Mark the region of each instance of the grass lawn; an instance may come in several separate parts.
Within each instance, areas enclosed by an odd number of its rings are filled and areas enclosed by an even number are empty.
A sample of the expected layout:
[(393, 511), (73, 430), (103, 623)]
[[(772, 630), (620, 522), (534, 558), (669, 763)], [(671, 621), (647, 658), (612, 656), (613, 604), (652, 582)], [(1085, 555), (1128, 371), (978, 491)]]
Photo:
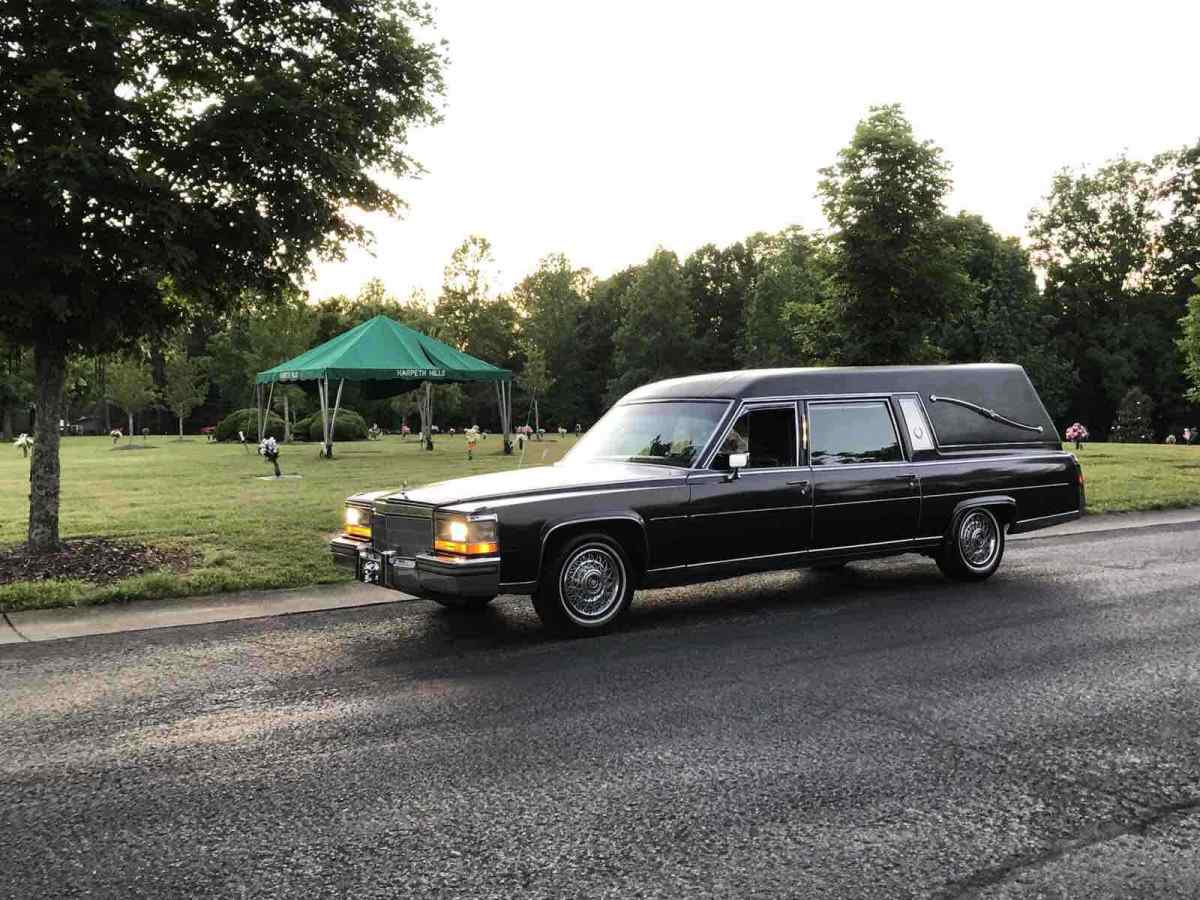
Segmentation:
[[(418, 439), (387, 435), (383, 440), (335, 445), (335, 459), (320, 460), (316, 442), (285, 445), (280, 456), (281, 471), (304, 476), (296, 480), (258, 480), (274, 471), (260, 456), (237, 445), (206, 443), (204, 439), (148, 438), (149, 450), (115, 450), (109, 437), (69, 437), (62, 440), (61, 530), (63, 537), (94, 536), (127, 538), (150, 544), (185, 547), (195, 555), (187, 573), (158, 572), (99, 586), (66, 580), (0, 584), (0, 610), (97, 603), (118, 600), (203, 594), (246, 589), (296, 586), (347, 580), (333, 565), (325, 542), (339, 529), (344, 497), (357, 491), (418, 484), (518, 467), (520, 455), (504, 456), (496, 435), (480, 441), (473, 462), (467, 462), (464, 437), (436, 436), (434, 452), (421, 451)], [(24, 541), (27, 519), (29, 461), (11, 446), (0, 447), (0, 546)], [(543, 441), (528, 444), (524, 466), (555, 462), (576, 440), (547, 435)]]
[[(128, 599), (191, 595), (252, 588), (286, 587), (346, 580), (332, 565), (325, 541), (339, 528), (343, 497), (358, 490), (409, 485), (517, 467), (518, 456), (504, 457), (496, 436), (480, 443), (475, 462), (467, 462), (463, 437), (440, 436), (432, 453), (421, 451), (416, 440), (389, 436), (380, 441), (338, 445), (334, 461), (319, 460), (317, 444), (286, 445), (280, 457), (283, 472), (303, 475), (299, 480), (258, 480), (272, 470), (259, 456), (236, 445), (209, 444), (197, 438), (181, 443), (169, 437), (150, 438), (147, 450), (114, 450), (109, 438), (64, 438), (63, 445), (62, 536), (97, 535), (186, 548), (194, 554), (193, 565), (187, 573), (158, 572), (103, 585), (64, 580), (0, 585), (0, 610), (94, 603)], [(1077, 453), (1084, 464), (1090, 513), (1200, 506), (1200, 446), (1090, 444)], [(0, 448), (0, 546), (22, 542), (26, 530), (28, 462), (13, 447)], [(556, 462), (576, 439), (550, 437), (528, 445), (524, 465)]]
[(1089, 443), (1076, 453), (1084, 469), (1089, 513), (1123, 512), (1200, 506), (1200, 446)]

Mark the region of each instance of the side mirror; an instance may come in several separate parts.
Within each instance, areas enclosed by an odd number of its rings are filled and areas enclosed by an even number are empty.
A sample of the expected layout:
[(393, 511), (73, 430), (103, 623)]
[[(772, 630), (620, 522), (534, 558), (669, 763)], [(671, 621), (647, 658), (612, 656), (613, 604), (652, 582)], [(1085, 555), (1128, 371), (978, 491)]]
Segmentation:
[(749, 463), (749, 453), (731, 453), (728, 458), (728, 463), (730, 471), (727, 481), (736, 480), (739, 476), (740, 469), (745, 468)]

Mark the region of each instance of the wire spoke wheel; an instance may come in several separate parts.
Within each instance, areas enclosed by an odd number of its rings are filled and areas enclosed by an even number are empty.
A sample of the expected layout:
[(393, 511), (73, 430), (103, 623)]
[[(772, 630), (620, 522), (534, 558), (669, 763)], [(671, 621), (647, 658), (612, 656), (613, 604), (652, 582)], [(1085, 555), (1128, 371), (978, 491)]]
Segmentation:
[(994, 560), (997, 554), (1000, 540), (999, 531), (995, 518), (989, 513), (983, 510), (975, 510), (964, 515), (959, 525), (958, 534), (959, 550), (964, 563), (974, 569), (979, 570), (986, 569)]
[(625, 592), (626, 572), (622, 560), (607, 547), (599, 544), (587, 544), (576, 549), (562, 567), (559, 582), (559, 591), (564, 607), (570, 616), (582, 622), (593, 622), (605, 618), (621, 602)]

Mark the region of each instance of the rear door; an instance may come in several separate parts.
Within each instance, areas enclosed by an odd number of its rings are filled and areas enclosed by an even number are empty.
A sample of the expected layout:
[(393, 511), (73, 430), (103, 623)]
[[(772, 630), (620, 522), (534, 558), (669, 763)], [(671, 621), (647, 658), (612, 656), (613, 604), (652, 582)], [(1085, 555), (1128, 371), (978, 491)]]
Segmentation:
[[(689, 565), (785, 556), (807, 550), (811, 529), (811, 476), (802, 464), (796, 401), (747, 403), (722, 438), (706, 468), (688, 476), (692, 494), (689, 506)], [(749, 464), (731, 481), (728, 460), (730, 453), (749, 453)]]
[(806, 405), (806, 426), (813, 485), (813, 549), (869, 549), (874, 545), (905, 542), (916, 537), (920, 511), (920, 485), (915, 466), (907, 458), (889, 399), (880, 398), (809, 401)]

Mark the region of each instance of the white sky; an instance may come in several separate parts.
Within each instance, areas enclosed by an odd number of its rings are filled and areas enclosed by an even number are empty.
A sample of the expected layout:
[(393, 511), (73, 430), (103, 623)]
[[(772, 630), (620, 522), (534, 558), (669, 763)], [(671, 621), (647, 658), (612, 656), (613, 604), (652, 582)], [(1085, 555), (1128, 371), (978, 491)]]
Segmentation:
[(684, 255), (704, 243), (728, 244), (758, 230), (823, 223), (815, 192), (818, 168), (831, 163), (870, 104), (901, 102), (920, 136), (940, 143), (954, 169), (950, 209), (978, 212), (1005, 234), (1023, 234), (1027, 216), (1061, 166), (1093, 165), (1124, 150), (1139, 158), (1200, 139), (1199, 3), (1193, 2), (803, 2), (627, 2), (443, 0), (435, 5), (439, 33), (451, 43), (444, 124), (414, 135), (410, 148), (429, 173), (398, 188), (410, 207), (403, 220), (364, 215), (377, 237), (374, 255), (352, 248), (345, 263), (321, 264), (309, 287), (314, 298), (356, 291), (366, 279), (379, 276), (400, 297), (419, 287), (435, 298), (451, 250), (475, 232), (492, 240), (505, 289), (534, 269), (541, 257), (555, 250), (602, 276), (645, 259), (659, 244)]

